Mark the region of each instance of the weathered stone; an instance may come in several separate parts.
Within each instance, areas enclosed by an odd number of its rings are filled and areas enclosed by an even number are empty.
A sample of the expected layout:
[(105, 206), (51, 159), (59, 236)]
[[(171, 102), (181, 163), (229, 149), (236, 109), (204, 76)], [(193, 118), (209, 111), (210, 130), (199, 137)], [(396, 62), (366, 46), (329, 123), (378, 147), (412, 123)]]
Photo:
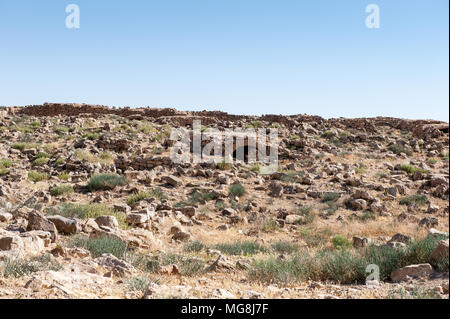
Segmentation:
[(130, 211), (130, 207), (128, 205), (119, 203), (117, 203), (113, 205), (113, 209), (118, 212), (128, 213)]
[(130, 274), (135, 271), (134, 267), (126, 262), (122, 260), (118, 259), (118, 258), (111, 254), (103, 254), (103, 255), (93, 260), (100, 265), (108, 268), (112, 270), (115, 275), (119, 277), (123, 277)]
[(438, 212), (440, 208), (438, 208), (440, 207), (436, 205), (432, 205), (431, 202), (428, 207), (427, 212), (429, 214), (434, 214)]
[(353, 238), (353, 247), (357, 249), (366, 247), (373, 242), (372, 241), (370, 238), (366, 238), (355, 236)]
[(142, 224), (148, 221), (148, 215), (146, 214), (142, 214), (138, 212), (132, 212), (126, 215), (126, 222), (130, 224)]
[(448, 261), (449, 255), (449, 239), (445, 240), (440, 241), (436, 248), (434, 249), (429, 258), (429, 262), (434, 266), (438, 266), (439, 263), (446, 257)]
[(437, 230), (433, 228), (430, 228), (428, 232), (429, 236), (437, 237), (440, 236), (449, 236), (449, 233), (448, 232), (444, 232)]
[(387, 194), (393, 196), (393, 197), (397, 197), (398, 192), (398, 188), (396, 187), (389, 187), (386, 191)]
[(0, 222), (8, 222), (13, 219), (13, 215), (9, 213), (1, 213), (0, 211)]
[(48, 216), (47, 219), (53, 223), (56, 227), (59, 232), (69, 235), (79, 233), (81, 230), (81, 226), (78, 220), (74, 219), (71, 219), (56, 215), (52, 216)]
[(163, 181), (170, 185), (174, 187), (178, 187), (178, 186), (182, 185), (182, 180), (174, 176), (164, 176), (162, 177), (162, 181)]
[(221, 215), (224, 216), (230, 216), (239, 214), (237, 212), (237, 211), (231, 208), (226, 208), (222, 210)]
[(100, 216), (96, 218), (95, 221), (99, 226), (104, 226), (108, 227), (112, 229), (116, 229), (119, 228), (119, 224), (115, 216)]
[(58, 232), (56, 227), (54, 223), (49, 220), (43, 215), (40, 213), (36, 211), (31, 211), (28, 217), (28, 223), (27, 230), (42, 230), (50, 233), (52, 236), (51, 238), (52, 242), (56, 242), (58, 238)]
[(410, 265), (396, 270), (391, 273), (391, 280), (394, 282), (400, 282), (408, 280), (410, 278), (422, 278), (427, 277), (432, 274), (433, 270), (432, 266), (430, 264), (426, 263), (427, 264)]
[(45, 247), (44, 240), (39, 237), (35, 235), (29, 234), (24, 234), (20, 236), (14, 234), (10, 234), (12, 235), (0, 236), (0, 251), (4, 251), (12, 253), (11, 257), (16, 257), (35, 256), (41, 254)]
[(422, 227), (429, 228), (438, 226), (439, 225), (439, 221), (437, 218), (433, 217), (424, 217), (421, 221), (420, 219), (419, 226)]
[(0, 250), (5, 251), (16, 249), (16, 250), (23, 249), (24, 244), (23, 243), (22, 239), (18, 236), (10, 235), (12, 236), (8, 236), (0, 237)]
[(269, 186), (269, 195), (273, 197), (281, 197), (283, 193), (283, 187), (280, 183), (274, 182), (272, 182)]
[(398, 233), (393, 236), (392, 237), (389, 241), (390, 242), (398, 242), (406, 244), (410, 242), (411, 242), (412, 238), (410, 236), (399, 233)]
[(190, 235), (188, 232), (182, 231), (180, 231), (176, 233), (172, 236), (172, 239), (181, 241), (185, 241), (189, 240), (191, 236)]
[(367, 207), (367, 202), (363, 199), (356, 199), (349, 201), (348, 204), (353, 210), (365, 210)]
[(302, 222), (303, 221), (302, 216), (298, 215), (291, 214), (293, 215), (287, 215), (285, 219), (285, 223), (287, 224), (291, 224), (302, 223)]
[(185, 215), (189, 217), (191, 217), (195, 216), (196, 211), (195, 207), (189, 206), (185, 206), (187, 207), (183, 207), (178, 210), (180, 211)]

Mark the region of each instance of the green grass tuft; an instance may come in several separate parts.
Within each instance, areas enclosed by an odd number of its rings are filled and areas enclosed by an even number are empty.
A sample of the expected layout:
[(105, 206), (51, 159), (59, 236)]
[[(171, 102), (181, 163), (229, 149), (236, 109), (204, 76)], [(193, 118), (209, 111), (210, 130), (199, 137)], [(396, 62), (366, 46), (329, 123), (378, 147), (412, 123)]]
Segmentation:
[(127, 184), (128, 182), (125, 178), (125, 177), (115, 174), (99, 174), (91, 177), (87, 185), (87, 187), (90, 191), (105, 190), (110, 190), (114, 189), (116, 186), (123, 186)]
[(58, 196), (66, 194), (73, 193), (74, 191), (73, 186), (69, 184), (63, 184), (51, 188), (50, 190), (50, 194), (53, 196)]
[(125, 253), (127, 249), (127, 243), (118, 238), (114, 236), (105, 236), (97, 238), (91, 238), (84, 235), (74, 235), (68, 239), (67, 243), (67, 247), (76, 247), (83, 248), (89, 250), (93, 258), (97, 258), (103, 254), (108, 253), (113, 255), (118, 258), (123, 258)]
[(233, 255), (245, 255), (243, 256), (253, 255), (258, 253), (261, 252), (263, 253), (267, 251), (267, 248), (263, 246), (257, 242), (245, 241), (244, 242), (238, 241), (239, 242), (229, 243), (219, 244), (215, 246), (216, 248), (217, 249), (226, 254)]
[(229, 187), (229, 192), (231, 196), (235, 196), (239, 197), (243, 196), (246, 192), (245, 187), (240, 184), (234, 184)]

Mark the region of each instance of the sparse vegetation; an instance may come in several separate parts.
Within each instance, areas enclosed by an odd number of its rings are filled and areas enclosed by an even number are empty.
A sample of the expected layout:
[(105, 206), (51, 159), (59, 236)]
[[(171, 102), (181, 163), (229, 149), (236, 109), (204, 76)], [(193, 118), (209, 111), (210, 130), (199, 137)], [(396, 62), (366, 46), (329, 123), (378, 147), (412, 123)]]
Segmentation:
[(83, 135), (83, 137), (90, 140), (94, 140), (99, 139), (100, 135), (98, 133), (94, 132), (89, 132), (91, 133), (87, 133)]
[(62, 184), (64, 185), (59, 185), (51, 188), (50, 190), (50, 194), (53, 196), (58, 196), (67, 194), (75, 192), (74, 191), (73, 186), (69, 184)]
[(352, 246), (352, 242), (344, 236), (338, 235), (334, 237), (333, 236), (332, 241), (333, 245), (335, 249), (341, 250), (351, 248)]
[(310, 206), (304, 206), (298, 208), (298, 215), (302, 217), (297, 223), (306, 224), (310, 224), (315, 220), (316, 216), (313, 211), (314, 207)]
[(233, 166), (233, 164), (225, 161), (224, 159), (222, 162), (217, 164), (216, 167), (221, 170), (230, 170)]
[(361, 217), (362, 220), (365, 221), (376, 220), (376, 214), (374, 212), (370, 211), (364, 211)]
[(10, 169), (9, 169), (12, 165), (12, 161), (9, 159), (0, 159), (0, 176), (4, 176), (9, 174), (10, 173)]
[(64, 181), (68, 181), (70, 179), (70, 175), (67, 173), (65, 172), (61, 172), (63, 173), (59, 173), (58, 176), (59, 179)]
[(279, 241), (272, 243), (271, 246), (274, 251), (278, 253), (287, 254), (291, 254), (298, 251), (299, 250), (299, 246), (297, 244), (286, 241)]
[(201, 242), (197, 240), (187, 243), (184, 247), (184, 250), (188, 252), (198, 252), (202, 251), (205, 247), (205, 245)]
[(9, 159), (0, 159), (0, 168), (10, 168), (12, 165), (12, 161)]
[(2, 264), (0, 268), (2, 273), (4, 277), (13, 277), (17, 278), (25, 276), (39, 271), (49, 270), (58, 271), (63, 267), (50, 255), (46, 254), (47, 255), (43, 255), (26, 259), (25, 258), (7, 259)]
[(421, 287), (414, 287), (413, 289), (407, 290), (405, 288), (401, 287), (399, 288), (389, 290), (387, 298), (390, 299), (442, 299), (442, 298), (437, 292), (430, 289), (425, 288)]
[(231, 255), (243, 255), (245, 256), (254, 255), (261, 252), (266, 252), (267, 250), (268, 249), (257, 242), (245, 241), (243, 242), (239, 241), (237, 242), (220, 244), (216, 245), (216, 249), (220, 250), (223, 253)]
[(280, 230), (280, 226), (277, 222), (272, 220), (268, 220), (263, 224), (262, 231), (265, 232), (275, 232)]
[(405, 146), (397, 143), (398, 144), (393, 144), (389, 146), (388, 147), (389, 150), (393, 152), (393, 153), (399, 155), (397, 154), (403, 153), (409, 156), (413, 155), (412, 154), (412, 151)]
[(126, 243), (117, 237), (113, 236), (104, 236), (96, 238), (92, 238), (84, 235), (74, 235), (68, 239), (67, 243), (67, 247), (78, 247), (83, 248), (89, 250), (93, 258), (97, 258), (103, 254), (111, 254), (122, 259), (127, 249), (127, 243)]
[(100, 174), (92, 176), (87, 185), (87, 187), (90, 191), (107, 190), (111, 190), (118, 186), (123, 186), (127, 184), (128, 182), (125, 178), (125, 177), (115, 174)]
[(35, 182), (39, 182), (47, 179), (48, 177), (49, 176), (45, 173), (41, 173), (36, 171), (32, 171), (28, 172), (28, 179), (31, 181)]
[(428, 173), (428, 170), (416, 167), (412, 165), (406, 164), (402, 165), (401, 164), (401, 169), (409, 174), (413, 175), (417, 172), (424, 173)]
[(365, 164), (360, 162), (361, 163), (359, 163), (357, 168), (355, 168), (355, 173), (358, 174), (364, 174), (367, 170), (367, 168)]
[(336, 135), (331, 131), (326, 131), (322, 133), (321, 137), (326, 138), (330, 138)]
[(39, 166), (43, 166), (41, 165), (48, 164), (46, 163), (50, 160), (48, 158), (40, 157), (42, 158), (37, 158), (37, 159), (33, 161), (32, 166), (34, 167)]
[(327, 192), (328, 193), (324, 193), (322, 198), (322, 202), (325, 203), (331, 202), (335, 202), (340, 198), (340, 194), (339, 193), (335, 193)]
[(194, 191), (190, 196), (188, 200), (182, 201), (179, 202), (174, 205), (175, 208), (183, 208), (183, 207), (195, 205), (199, 203), (203, 203), (203, 204), (209, 201), (216, 199), (216, 197), (214, 193), (205, 193), (197, 191)]
[(404, 205), (411, 206), (409, 205), (416, 206), (422, 206), (427, 204), (428, 200), (426, 196), (427, 195), (410, 195), (412, 196), (407, 196), (400, 199), (399, 203), (400, 205)]
[(150, 281), (148, 278), (144, 277), (135, 276), (128, 279), (127, 278), (127, 282), (128, 290), (133, 291), (135, 291), (143, 293), (146, 289)]
[(314, 229), (310, 227), (304, 227), (299, 229), (299, 233), (300, 233), (302, 239), (304, 240), (308, 247), (319, 247), (324, 245), (328, 243), (332, 233), (329, 229)]
[[(118, 110), (90, 115), (88, 106), (84, 105), (80, 116), (65, 115), (47, 116), (24, 115), (19, 108), (7, 112), (0, 125), (0, 227), (0, 285), (18, 297), (71, 297), (79, 294), (97, 296), (97, 286), (84, 285), (85, 274), (95, 280), (105, 272), (108, 277), (98, 296), (119, 296), (127, 298), (141, 298), (150, 283), (162, 281), (162, 285), (150, 285), (151, 297), (171, 296), (187, 298), (220, 297), (227, 290), (236, 297), (289, 298), (320, 296), (355, 298), (378, 297), (417, 299), (449, 297), (445, 294), (449, 267), (448, 254), (431, 261), (430, 256), (448, 231), (448, 133), (445, 125), (420, 129), (421, 123), (388, 118), (328, 119), (298, 115), (283, 118), (276, 115), (236, 117), (214, 112), (173, 113), (169, 110), (126, 109), (123, 114)], [(222, 131), (229, 128), (278, 128), (279, 161), (277, 167), (261, 162), (234, 162), (232, 155), (215, 163), (169, 163), (174, 141), (168, 139), (172, 126), (192, 128), (186, 119), (207, 117), (201, 132)], [(391, 272), (402, 267), (430, 262), (433, 269), (433, 276), (391, 284)], [(104, 265), (99, 273), (91, 272), (101, 254), (112, 254), (135, 268), (119, 275), (124, 268)], [(366, 267), (372, 263), (379, 267), (381, 284), (375, 288), (364, 284), (367, 277)], [(46, 231), (47, 221), (29, 217), (32, 211), (54, 221), (59, 233), (57, 237)], [(34, 288), (53, 276), (62, 278), (61, 288), (43, 289)], [(65, 286), (66, 279), (77, 276), (84, 280), (72, 280)], [(44, 252), (51, 254), (29, 258)], [(67, 218), (57, 220), (56, 215)]]
[(246, 192), (245, 187), (240, 184), (234, 184), (229, 187), (229, 192), (231, 196), (235, 196), (239, 197), (243, 196)]
[(63, 203), (57, 206), (51, 207), (47, 209), (47, 214), (52, 215), (59, 215), (64, 217), (73, 218), (85, 219), (92, 218), (94, 219), (101, 216), (112, 216), (116, 217), (120, 228), (127, 229), (128, 227), (125, 214), (120, 212), (115, 212), (110, 206), (103, 204), (81, 204), (67, 203)]
[(437, 245), (439, 238), (428, 237), (409, 244), (406, 249), (398, 249), (386, 246), (370, 246), (361, 250), (339, 249), (333, 251), (325, 250), (320, 251), (313, 255), (305, 249), (290, 257), (282, 259), (272, 256), (255, 260), (249, 272), (249, 277), (253, 280), (271, 283), (288, 284), (301, 282), (309, 280), (322, 281), (333, 281), (342, 284), (363, 283), (366, 277), (365, 269), (368, 264), (377, 264), (380, 268), (380, 279), (384, 280), (388, 279), (393, 270), (403, 267), (410, 264), (417, 264), (427, 262), (432, 251)]
[(131, 195), (127, 198), (126, 203), (129, 205), (131, 205), (142, 200), (153, 198), (160, 200), (166, 199), (167, 197), (166, 195), (161, 188), (157, 187), (149, 191), (142, 191), (135, 193)]
[(247, 127), (248, 128), (253, 128), (257, 129), (258, 128), (262, 128), (264, 125), (265, 124), (261, 121), (254, 121), (250, 123)]

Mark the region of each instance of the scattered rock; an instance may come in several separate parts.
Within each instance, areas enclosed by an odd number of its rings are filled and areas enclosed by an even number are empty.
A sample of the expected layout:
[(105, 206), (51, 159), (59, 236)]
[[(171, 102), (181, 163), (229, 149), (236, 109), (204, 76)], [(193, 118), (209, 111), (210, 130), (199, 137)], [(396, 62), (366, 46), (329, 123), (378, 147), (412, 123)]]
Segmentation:
[(434, 249), (429, 258), (429, 260), (430, 264), (436, 267), (443, 259), (444, 258), (449, 258), (449, 239), (445, 240), (443, 240), (439, 242), (438, 246)]
[(36, 211), (31, 211), (29, 215), (28, 216), (28, 223), (27, 230), (31, 231), (32, 230), (40, 230), (48, 232), (51, 234), (51, 238), (52, 242), (56, 242), (58, 238), (58, 232), (56, 227), (54, 223), (49, 220), (40, 213)]
[(119, 224), (115, 216), (100, 216), (96, 218), (95, 221), (99, 226), (103, 226), (108, 227), (112, 229), (117, 229), (119, 228)]
[(423, 278), (427, 277), (432, 274), (433, 270), (432, 266), (429, 264), (420, 264), (416, 265), (412, 265), (401, 268), (396, 270), (391, 273), (391, 278), (393, 282), (399, 282), (406, 281), (410, 278)]
[(55, 225), (57, 230), (60, 232), (64, 234), (70, 235), (78, 233), (81, 231), (81, 226), (78, 220), (74, 219), (71, 219), (56, 215), (52, 215), (54, 216), (48, 216), (47, 219)]

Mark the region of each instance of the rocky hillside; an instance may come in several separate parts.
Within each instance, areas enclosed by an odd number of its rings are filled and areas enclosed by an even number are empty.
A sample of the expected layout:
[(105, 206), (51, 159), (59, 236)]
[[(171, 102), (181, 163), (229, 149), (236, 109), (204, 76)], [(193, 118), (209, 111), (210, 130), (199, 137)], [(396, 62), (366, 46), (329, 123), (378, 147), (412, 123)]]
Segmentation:
[[(172, 109), (132, 108), (113, 108), (80, 104), (45, 104), (41, 106), (0, 108), (0, 298), (448, 298), (449, 270), (449, 123), (427, 120), (407, 120), (391, 118), (329, 119), (305, 115), (281, 116), (240, 116), (219, 112), (183, 112)], [(174, 164), (169, 156), (174, 142), (168, 139), (173, 128), (191, 127), (194, 120), (202, 120), (202, 133), (213, 128), (278, 128), (278, 171), (265, 175), (262, 164), (236, 162)]]

